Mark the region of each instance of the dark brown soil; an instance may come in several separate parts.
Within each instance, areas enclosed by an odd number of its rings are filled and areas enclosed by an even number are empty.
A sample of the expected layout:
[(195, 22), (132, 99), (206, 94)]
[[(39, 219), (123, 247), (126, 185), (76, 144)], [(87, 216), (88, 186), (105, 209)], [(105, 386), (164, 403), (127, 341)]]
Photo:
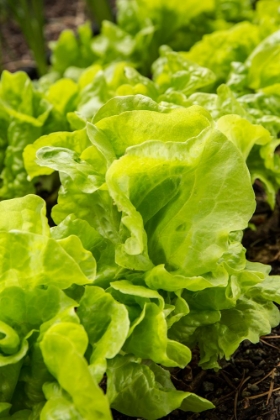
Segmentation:
[[(45, 22), (44, 32), (46, 43), (46, 57), (50, 56), (49, 43), (58, 39), (60, 33), (66, 29), (76, 30), (76, 28), (87, 20), (93, 20), (86, 7), (86, 2), (83, 0), (44, 0)], [(26, 42), (22, 35), (19, 27), (16, 22), (2, 15), (0, 9), (0, 70), (2, 68), (13, 72), (22, 69), (35, 68), (35, 63), (32, 54), (29, 50)], [(116, 0), (109, 0), (112, 8), (114, 10)], [(93, 21), (93, 28), (98, 32), (98, 26)]]
[[(84, 23), (88, 16), (85, 6), (85, 2), (81, 0), (45, 0), (45, 30), (44, 30), (46, 42), (46, 55), (48, 50), (48, 43), (57, 39), (60, 33), (65, 29), (71, 29), (75, 30), (80, 24)], [(28, 49), (26, 42), (21, 33), (19, 26), (13, 20), (3, 19), (3, 21), (0, 20), (0, 35), (2, 42), (2, 64), (3, 68), (13, 72), (20, 69), (28, 67), (35, 67), (35, 64), (32, 55)]]
[(276, 328), (270, 336), (263, 337), (258, 345), (253, 345), (247, 341), (243, 342), (239, 349), (233, 356), (229, 362), (222, 362), (223, 369), (218, 372), (210, 371), (205, 372), (197, 368), (196, 359), (194, 354), (194, 360), (188, 369), (178, 372), (175, 383), (182, 378), (181, 388), (185, 384), (185, 390), (192, 391), (212, 401), (216, 406), (216, 409), (199, 414), (186, 415), (178, 412), (166, 417), (166, 420), (184, 419), (193, 420), (201, 419), (214, 420), (231, 420), (235, 419), (242, 420), (252, 419), (259, 420), (275, 420), (280, 418), (280, 384), (279, 371), (280, 365), (279, 328)]
[[(195, 351), (191, 365), (182, 370), (175, 370), (172, 374), (173, 382), (178, 389), (194, 392), (209, 399), (216, 405), (215, 409), (199, 414), (187, 414), (178, 410), (165, 417), (165, 420), (275, 420), (280, 418), (280, 325), (268, 336), (262, 337), (259, 344), (253, 345), (245, 341), (229, 361), (222, 361), (222, 368), (219, 372), (209, 371), (202, 371), (198, 366), (198, 355)], [(272, 274), (280, 274), (280, 222), (279, 218), (280, 196), (278, 194), (276, 207), (273, 212), (265, 202), (265, 198), (260, 185), (256, 183), (255, 188), (257, 200), (257, 210), (251, 221), (257, 226), (255, 231), (249, 229), (245, 232), (243, 242), (247, 249), (247, 256), (250, 261), (257, 261), (271, 265), (273, 269)], [(83, 0), (45, 0), (46, 20), (45, 34), (48, 42), (56, 39), (61, 31), (66, 28), (74, 29), (85, 20), (87, 16)], [(1, 23), (0, 32), (2, 40), (2, 55), (3, 67), (11, 71), (15, 71), (23, 67), (34, 66), (34, 62), (17, 25), (11, 21), (6, 21)], [(128, 420), (132, 418), (113, 411), (114, 420)]]
[(280, 274), (280, 194), (277, 195), (275, 209), (272, 211), (266, 202), (260, 183), (256, 182), (254, 186), (257, 203), (257, 207), (254, 215), (251, 221), (256, 227), (256, 230), (246, 229), (244, 236), (243, 243), (247, 250), (247, 258), (252, 261), (257, 261), (262, 263), (271, 265), (273, 269), (273, 274)]

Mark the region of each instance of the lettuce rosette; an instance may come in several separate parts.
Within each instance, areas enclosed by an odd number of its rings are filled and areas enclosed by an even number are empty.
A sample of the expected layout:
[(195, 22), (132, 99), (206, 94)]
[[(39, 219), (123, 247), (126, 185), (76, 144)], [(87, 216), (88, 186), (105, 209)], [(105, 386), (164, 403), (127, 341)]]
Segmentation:
[[(87, 278), (80, 283), (73, 281), (58, 287), (77, 307), (74, 319), (61, 319), (43, 329), (38, 339), (44, 367), (52, 379), (40, 382), (41, 401), (28, 407), (33, 411), (40, 408), (42, 418), (55, 417), (59, 410), (78, 418), (110, 418), (109, 406), (127, 415), (155, 419), (160, 418), (176, 408), (196, 412), (213, 407), (210, 403), (193, 394), (175, 390), (170, 380), (169, 370), (175, 367), (184, 368), (191, 360), (191, 350), (198, 345), (201, 357), (200, 363), (203, 368), (219, 368), (219, 359), (230, 357), (244, 339), (255, 342), (279, 323), (279, 312), (274, 303), (280, 301), (277, 289), (278, 277), (269, 276), (270, 267), (247, 261), (241, 239), (255, 206), (250, 174), (245, 162), (251, 147), (237, 134), (238, 129), (227, 130), (227, 123), (234, 127), (236, 116), (226, 116), (216, 123), (205, 109), (199, 106), (179, 107), (159, 104), (144, 96), (114, 97), (99, 110), (85, 128), (70, 133), (64, 132), (43, 136), (24, 150), (25, 165), (31, 178), (59, 171), (61, 182), (58, 201), (51, 214), (57, 226), (50, 229), (50, 237), (72, 255), (74, 247), (67, 244), (78, 242), (86, 254), (93, 256), (83, 264), (76, 254), (71, 257), (83, 268)], [(83, 384), (79, 393), (68, 365), (75, 365)], [(251, 137), (251, 143), (266, 133), (256, 126)], [(106, 377), (107, 390), (99, 401), (98, 384), (104, 383)], [(96, 265), (96, 274), (89, 276), (89, 270)]]

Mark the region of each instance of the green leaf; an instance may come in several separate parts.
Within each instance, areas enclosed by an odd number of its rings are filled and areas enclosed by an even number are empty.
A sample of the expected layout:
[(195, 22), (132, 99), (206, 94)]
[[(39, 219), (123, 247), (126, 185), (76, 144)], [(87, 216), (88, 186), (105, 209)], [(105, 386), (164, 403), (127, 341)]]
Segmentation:
[(3, 402), (10, 402), (12, 398), (15, 388), (19, 378), (20, 371), (22, 364), (21, 360), (20, 362), (10, 364), (3, 366), (0, 367), (0, 401)]
[(69, 112), (74, 111), (76, 107), (75, 106), (76, 99), (78, 92), (78, 88), (77, 84), (70, 80), (65, 78), (63, 78), (51, 85), (47, 92), (46, 97), (49, 102), (54, 105), (55, 109), (60, 113), (65, 115)]
[(71, 66), (83, 67), (87, 67), (93, 63), (95, 56), (91, 48), (92, 31), (89, 22), (79, 27), (79, 37), (76, 36), (73, 31), (69, 30), (64, 30), (60, 35), (58, 41), (51, 43), (52, 52), (52, 63), (53, 69), (61, 74), (63, 74), (66, 69)]
[(206, 273), (202, 276), (195, 276), (189, 277), (184, 275), (184, 271), (179, 270), (174, 272), (168, 272), (165, 268), (163, 263), (154, 267), (149, 271), (146, 272), (145, 277), (145, 283), (152, 289), (160, 290), (159, 289), (171, 292), (172, 291), (177, 291), (181, 289), (185, 289), (193, 291), (197, 291), (202, 290), (206, 288), (213, 287), (217, 287), (226, 285), (228, 280), (228, 273), (226, 269), (222, 266), (218, 266), (214, 268), (212, 273)]
[(88, 338), (84, 328), (80, 325), (66, 322), (54, 325), (46, 332), (40, 345), (45, 363), (50, 371), (58, 381), (60, 385), (70, 396), (75, 407), (83, 419), (91, 420), (112, 419), (109, 406), (108, 400), (91, 375), (87, 363), (83, 356), (86, 350), (88, 343)]
[(65, 147), (78, 153), (81, 153), (84, 149), (90, 145), (87, 135), (85, 130), (81, 130), (71, 133), (65, 132), (57, 133), (53, 133), (46, 136), (41, 137), (33, 144), (26, 147), (23, 154), (25, 167), (30, 177), (33, 178), (40, 175), (50, 175), (54, 170), (47, 167), (42, 168), (36, 164), (36, 154), (39, 149), (45, 146), (61, 147)]
[(0, 417), (3, 420), (28, 420), (30, 419), (31, 411), (29, 410), (21, 410), (11, 415), (5, 416), (5, 415)]
[(128, 101), (131, 103), (133, 101), (137, 107), (143, 105), (143, 98), (139, 95), (130, 99), (130, 97), (118, 98), (120, 106), (121, 113), (108, 117), (104, 118), (96, 123), (97, 128), (103, 132), (111, 143), (115, 152), (118, 157), (124, 154), (127, 147), (139, 144), (148, 140), (175, 141), (184, 141), (199, 134), (202, 130), (211, 125), (211, 118), (207, 111), (200, 107), (195, 106), (187, 108), (164, 108), (160, 109), (158, 105), (155, 113), (155, 106), (150, 99), (144, 102), (145, 106), (150, 108), (150, 104), (153, 106), (152, 110), (140, 109), (128, 111), (122, 110), (122, 103), (125, 107)]
[[(122, 214), (123, 237), (121, 246), (118, 246), (116, 256), (118, 264), (130, 268), (145, 270), (152, 268), (148, 255), (155, 265), (165, 264), (168, 270), (182, 269), (185, 276), (197, 276), (212, 270), (218, 260), (227, 249), (227, 238), (231, 231), (245, 228), (254, 208), (253, 194), (247, 169), (240, 153), (233, 144), (219, 132), (210, 129), (205, 131), (199, 136), (183, 143), (151, 141), (129, 149), (126, 155), (113, 163), (107, 172), (107, 183), (110, 193)], [(231, 196), (227, 194), (231, 189)]]
[[(7, 72), (3, 72), (0, 85), (0, 113), (5, 122), (3, 128), (3, 122), (0, 127), (5, 129), (1, 134), (2, 142), (1, 173), (2, 183), (0, 191), (0, 196), (5, 199), (23, 195), (34, 192), (34, 187), (27, 178), (27, 175), (23, 165), (22, 152), (25, 146), (35, 141), (43, 132), (46, 127), (52, 120), (52, 105), (44, 98), (42, 94), (36, 91), (26, 73), (20, 72), (13, 74)], [(58, 127), (52, 126), (54, 130)]]
[(127, 337), (129, 326), (129, 320), (127, 311), (124, 305), (117, 302), (110, 294), (106, 293), (103, 289), (95, 287), (87, 287), (80, 303), (77, 313), (88, 335), (89, 342), (92, 346), (92, 351), (90, 359), (90, 368), (97, 382), (101, 381), (106, 369), (106, 359), (110, 359), (116, 356), (121, 349)]
[(126, 341), (123, 349), (127, 353), (131, 353), (138, 357), (151, 360), (164, 366), (171, 367), (178, 366), (182, 368), (186, 366), (191, 361), (191, 353), (189, 348), (176, 341), (171, 340), (167, 338), (167, 325), (163, 311), (154, 303), (146, 303), (144, 306), (140, 321), (139, 320), (137, 326), (135, 322), (134, 330)]
[(84, 418), (75, 407), (74, 403), (72, 402), (67, 393), (60, 389), (56, 390), (60, 387), (55, 383), (46, 383), (43, 387), (44, 393), (48, 401), (47, 401), (42, 410), (40, 414), (40, 420), (60, 420), (62, 415), (64, 420), (83, 420)]
[(96, 276), (96, 261), (89, 251), (85, 250), (80, 239), (76, 235), (71, 235), (66, 238), (58, 240), (57, 242), (67, 253), (76, 262), (83, 273), (88, 279), (93, 281)]
[(246, 160), (252, 148), (255, 144), (259, 145), (263, 145), (267, 144), (271, 142), (271, 136), (268, 130), (260, 125), (253, 125), (248, 121), (242, 118), (237, 115), (227, 115), (217, 120), (217, 128), (231, 140), (239, 149), (242, 153)]
[(37, 196), (33, 195), (28, 195), (22, 198), (18, 198), (0, 203), (1, 220), (0, 221), (0, 231), (4, 231), (8, 232), (12, 230), (18, 230), (25, 232), (44, 235), (45, 236), (49, 236), (49, 228), (46, 216), (46, 205), (44, 200)]
[(248, 80), (250, 88), (256, 90), (260, 88), (272, 85), (280, 82), (279, 74), (280, 40), (280, 31), (278, 30), (268, 37), (263, 40), (254, 50), (250, 55), (246, 61), (246, 65), (249, 69)]
[(279, 324), (279, 312), (276, 306), (269, 302), (260, 304), (254, 301), (243, 298), (237, 304), (235, 308), (222, 311), (221, 321), (215, 324), (197, 329), (196, 334), (196, 339), (200, 348), (201, 356), (200, 365), (204, 368), (219, 368), (217, 361), (218, 356), (220, 358), (224, 357), (228, 360), (243, 340), (247, 339), (254, 343), (258, 342), (260, 336), (271, 333), (271, 328)]
[(225, 81), (231, 69), (231, 63), (237, 61), (244, 62), (260, 41), (259, 27), (250, 23), (245, 21), (237, 24), (227, 30), (216, 31), (211, 34), (207, 35), (199, 42), (194, 45), (189, 52), (184, 54), (188, 59), (193, 61), (201, 66), (204, 66), (212, 70), (216, 75), (219, 82)]
[(143, 417), (149, 420), (155, 420), (164, 416), (177, 408), (198, 412), (215, 407), (210, 402), (189, 392), (177, 391), (171, 381), (169, 372), (151, 362), (141, 363), (131, 356), (117, 356), (116, 358), (108, 362), (108, 397), (113, 408), (129, 416), (138, 417)]
[(97, 271), (94, 283), (95, 285), (99, 285), (103, 287), (108, 287), (110, 282), (119, 271), (120, 269), (115, 262), (115, 249), (114, 245), (100, 234), (85, 220), (77, 219), (75, 215), (71, 214), (62, 222), (58, 226), (51, 229), (51, 236), (56, 239), (61, 239), (69, 237), (71, 235), (77, 235), (81, 241), (85, 249), (91, 251), (97, 263)]
[(210, 70), (205, 67), (201, 67), (184, 57), (179, 53), (172, 51), (168, 46), (162, 46), (160, 49), (160, 58), (153, 63), (153, 78), (156, 84), (159, 85), (161, 92), (179, 91), (187, 95), (189, 95), (201, 88), (212, 84), (215, 82), (216, 78), (215, 74)]
[[(1, 250), (0, 261), (0, 291), (9, 286), (20, 286), (26, 289), (31, 289), (40, 285), (53, 285), (64, 289), (74, 284), (87, 284), (92, 281), (83, 273), (83, 267), (79, 267), (79, 253), (76, 262), (70, 254), (65, 251), (61, 245), (54, 240), (45, 236), (33, 234), (26, 232), (12, 231), (8, 233), (4, 232), (0, 232), (0, 246)], [(90, 252), (83, 251), (92, 265), (94, 271), (95, 265), (95, 261)]]
[(271, 301), (275, 302), (279, 304), (280, 300), (280, 298), (278, 284), (279, 279), (278, 276), (267, 276), (266, 279), (255, 287), (249, 288), (250, 289), (246, 292), (246, 296), (252, 297), (252, 298), (260, 301)]
[(55, 287), (50, 286), (47, 290), (37, 288), (30, 291), (17, 287), (8, 287), (0, 293), (0, 300), (2, 309), (0, 318), (2, 322), (6, 323), (12, 327), (19, 335), (21, 337), (25, 337), (33, 330), (39, 330), (40, 327), (43, 328), (43, 324), (54, 320), (57, 316), (61, 316), (64, 311), (73, 312), (76, 302), (66, 296), (62, 291)]

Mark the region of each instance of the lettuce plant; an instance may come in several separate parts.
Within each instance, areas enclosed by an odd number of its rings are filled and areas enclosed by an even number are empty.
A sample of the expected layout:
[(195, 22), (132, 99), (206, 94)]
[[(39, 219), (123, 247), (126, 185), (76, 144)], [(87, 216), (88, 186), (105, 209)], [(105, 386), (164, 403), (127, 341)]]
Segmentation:
[[(23, 72), (18, 72), (14, 74), (4, 71), (1, 78), (0, 87), (0, 160), (1, 182), (0, 195), (1, 199), (5, 199), (20, 196), (34, 192), (34, 185), (27, 179), (27, 175), (24, 168), (22, 155), (24, 147), (28, 144), (33, 142), (39, 137), (44, 134), (61, 130), (67, 130), (69, 126), (65, 116), (66, 112), (73, 110), (73, 99), (76, 94), (76, 87), (71, 84), (71, 81), (59, 82), (53, 86), (44, 94), (34, 87), (27, 75)], [(61, 96), (62, 87), (64, 92), (63, 96)], [(56, 92), (55, 96), (52, 91)]]
[[(87, 38), (86, 45), (83, 43), (89, 55), (93, 52), (99, 63), (106, 64), (122, 60), (133, 63), (144, 75), (149, 75), (151, 65), (158, 55), (158, 49), (163, 44), (167, 44), (176, 50), (188, 50), (206, 34), (219, 30), (226, 30), (238, 21), (246, 19), (252, 21), (254, 14), (250, 2), (242, 0), (220, 0), (216, 1), (208, 0), (198, 3), (193, 0), (186, 2), (175, 0), (170, 1), (162, 0), (117, 0), (117, 24), (113, 24), (110, 19), (103, 21), (100, 36)], [(77, 48), (74, 34), (70, 35), (70, 31), (65, 31), (56, 43), (52, 43), (53, 53), (53, 69), (67, 70), (66, 62), (70, 59), (78, 67), (83, 67), (83, 53)], [(236, 41), (242, 44), (240, 51), (242, 57), (247, 50), (242, 53), (241, 48), (248, 48), (256, 36), (253, 32), (258, 31), (248, 23), (243, 30), (250, 39), (245, 47), (246, 41), (241, 39), (238, 29), (231, 39), (231, 46), (234, 50)], [(70, 43), (73, 48), (71, 59), (68, 54)], [(219, 41), (216, 40), (214, 50), (220, 47)], [(223, 35), (218, 33), (215, 39)]]
[(42, 137), (24, 150), (25, 165), (31, 177), (49, 174), (55, 170), (59, 172), (62, 184), (53, 216), (57, 226), (48, 228), (43, 200), (32, 195), (0, 203), (0, 242), (2, 246), (0, 257), (0, 295), (1, 305), (0, 326), (6, 338), (0, 340), (2, 355), (0, 371), (2, 389), (0, 406), (4, 418), (43, 419), (54, 418), (111, 419), (110, 406), (129, 416), (158, 419), (175, 409), (197, 412), (214, 407), (212, 403), (194, 394), (176, 390), (170, 379), (170, 370), (175, 367), (184, 368), (191, 360), (191, 349), (198, 346), (200, 350), (200, 365), (204, 368), (219, 368), (219, 359), (224, 357), (228, 359), (245, 338), (255, 342), (279, 323), (279, 311), (273, 302), (280, 303), (278, 287), (279, 277), (269, 275), (270, 267), (247, 261), (240, 237), (256, 206), (249, 172), (245, 162), (249, 149), (225, 129), (221, 120), (217, 124), (202, 106), (174, 107), (160, 105), (145, 96), (114, 97), (97, 112), (93, 121), (80, 130), (50, 134)]

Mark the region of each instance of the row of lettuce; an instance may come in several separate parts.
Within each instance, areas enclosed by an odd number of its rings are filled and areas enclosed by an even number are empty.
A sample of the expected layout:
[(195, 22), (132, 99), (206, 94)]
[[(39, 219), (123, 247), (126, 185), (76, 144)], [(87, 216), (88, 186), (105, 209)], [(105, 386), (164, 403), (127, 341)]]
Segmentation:
[[(100, 36), (93, 38), (88, 24), (79, 28), (79, 37), (66, 30), (53, 47), (53, 67), (49, 74), (32, 83), (26, 74), (3, 72), (0, 84), (1, 203), (0, 208), (0, 418), (18, 420), (108, 420), (112, 418), (111, 407), (127, 415), (151, 420), (161, 418), (175, 409), (197, 412), (214, 407), (212, 403), (192, 393), (176, 390), (169, 375), (173, 368), (184, 368), (191, 360), (191, 350), (199, 346), (201, 367), (218, 369), (221, 357), (229, 358), (245, 338), (255, 343), (280, 322), (276, 303), (280, 304), (279, 277), (269, 275), (271, 267), (247, 261), (241, 239), (256, 206), (252, 184), (258, 178), (263, 184), (272, 209), (280, 182), (279, 147), (280, 117), (280, 1), (259, 1), (255, 10), (245, 1), (196, 2), (119, 0), (118, 25), (105, 22)], [(44, 200), (33, 194), (39, 182), (52, 191), (52, 175), (59, 172), (61, 187), (51, 216), (57, 226), (49, 228)], [(190, 50), (177, 53), (174, 49)]]

